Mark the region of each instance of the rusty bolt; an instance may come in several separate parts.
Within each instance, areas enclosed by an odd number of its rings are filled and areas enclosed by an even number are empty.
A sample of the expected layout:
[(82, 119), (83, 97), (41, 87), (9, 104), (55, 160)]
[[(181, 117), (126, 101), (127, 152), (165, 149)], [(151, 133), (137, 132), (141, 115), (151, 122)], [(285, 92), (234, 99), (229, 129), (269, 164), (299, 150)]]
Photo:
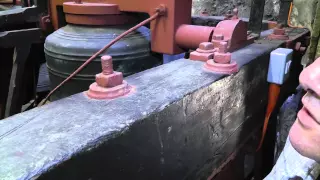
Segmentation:
[(221, 53), (227, 53), (228, 51), (228, 43), (226, 42), (220, 42), (219, 45), (218, 50), (219, 48), (218, 52)]
[(114, 87), (122, 84), (123, 80), (123, 76), (121, 72), (114, 72), (113, 69), (112, 57), (107, 55), (101, 57), (102, 71), (102, 73), (96, 75), (96, 82), (100, 87), (104, 87), (106, 88), (110, 87)]
[(167, 11), (167, 9), (165, 5), (162, 4), (155, 9), (157, 13), (160, 13), (158, 14), (162, 16), (166, 15)]
[(108, 75), (113, 73), (113, 68), (112, 57), (107, 55), (106, 56), (102, 56), (101, 59), (102, 68), (102, 72), (104, 75)]
[(213, 43), (209, 42), (204, 42), (200, 44), (199, 47), (200, 50), (213, 50), (214, 48), (214, 47)]
[(302, 53), (306, 51), (307, 48), (302, 46), (302, 43), (301, 42), (297, 42), (295, 45), (295, 50)]
[(213, 40), (223, 40), (224, 38), (225, 37), (221, 34), (217, 34), (213, 36)]

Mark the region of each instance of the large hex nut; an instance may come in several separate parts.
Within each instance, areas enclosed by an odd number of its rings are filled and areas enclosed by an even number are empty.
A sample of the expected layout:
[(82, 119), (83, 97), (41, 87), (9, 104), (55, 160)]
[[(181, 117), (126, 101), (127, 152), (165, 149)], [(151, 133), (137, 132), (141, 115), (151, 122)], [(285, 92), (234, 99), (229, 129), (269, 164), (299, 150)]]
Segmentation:
[(101, 87), (107, 88), (112, 87), (114, 87), (122, 84), (123, 82), (123, 74), (120, 72), (113, 72), (112, 74), (106, 75), (102, 73), (96, 75), (96, 83)]

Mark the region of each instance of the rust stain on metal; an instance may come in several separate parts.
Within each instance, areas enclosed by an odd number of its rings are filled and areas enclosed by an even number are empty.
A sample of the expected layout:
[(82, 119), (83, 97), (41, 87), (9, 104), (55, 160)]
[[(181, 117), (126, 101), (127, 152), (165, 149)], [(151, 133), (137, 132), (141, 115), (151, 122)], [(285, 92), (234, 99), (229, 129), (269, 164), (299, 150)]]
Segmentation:
[(111, 56), (104, 56), (101, 58), (102, 68), (102, 73), (96, 75), (96, 82), (90, 85), (89, 89), (86, 94), (91, 98), (94, 99), (111, 99), (123, 96), (129, 93), (131, 89), (131, 88), (127, 83), (127, 82), (123, 80), (123, 75), (121, 72), (117, 72), (113, 71), (113, 67), (112, 58)]

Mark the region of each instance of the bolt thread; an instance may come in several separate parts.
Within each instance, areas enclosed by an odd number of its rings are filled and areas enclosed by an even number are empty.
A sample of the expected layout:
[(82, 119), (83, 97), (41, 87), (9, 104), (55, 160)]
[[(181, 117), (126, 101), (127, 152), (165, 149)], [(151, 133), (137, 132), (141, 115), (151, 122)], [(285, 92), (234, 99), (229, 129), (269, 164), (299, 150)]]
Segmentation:
[(102, 72), (103, 74), (108, 75), (112, 74), (113, 72), (113, 66), (112, 57), (110, 56), (102, 56), (101, 58)]

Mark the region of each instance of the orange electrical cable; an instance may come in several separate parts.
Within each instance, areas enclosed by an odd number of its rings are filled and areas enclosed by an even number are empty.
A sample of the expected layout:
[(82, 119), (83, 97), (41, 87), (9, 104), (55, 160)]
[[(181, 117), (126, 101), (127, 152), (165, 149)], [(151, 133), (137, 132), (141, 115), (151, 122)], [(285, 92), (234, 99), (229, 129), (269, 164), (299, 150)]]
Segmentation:
[(292, 28), (305, 28), (302, 26), (293, 26), (291, 23), (290, 19), (292, 12), (293, 6), (293, 2), (291, 2), (289, 12), (287, 21), (287, 25)]
[(99, 55), (104, 51), (110, 47), (118, 41), (130, 33), (134, 31), (144, 25), (154, 20), (164, 13), (165, 12), (160, 12), (161, 10), (160, 8), (155, 14), (133, 27), (121, 34), (109, 43), (96, 53), (87, 60), (76, 70), (68, 77), (51, 91), (42, 102), (39, 103), (39, 107), (40, 106), (46, 103), (46, 102), (52, 94), (67, 82), (71, 79), (77, 74), (85, 67), (91, 62)]
[(279, 85), (271, 83), (269, 87), (268, 103), (267, 110), (265, 118), (264, 123), (262, 134), (262, 136), (258, 147), (257, 150), (258, 152), (261, 149), (265, 136), (267, 129), (270, 118), (271, 115), (277, 103), (278, 98), (280, 93), (280, 89), (281, 89)]

